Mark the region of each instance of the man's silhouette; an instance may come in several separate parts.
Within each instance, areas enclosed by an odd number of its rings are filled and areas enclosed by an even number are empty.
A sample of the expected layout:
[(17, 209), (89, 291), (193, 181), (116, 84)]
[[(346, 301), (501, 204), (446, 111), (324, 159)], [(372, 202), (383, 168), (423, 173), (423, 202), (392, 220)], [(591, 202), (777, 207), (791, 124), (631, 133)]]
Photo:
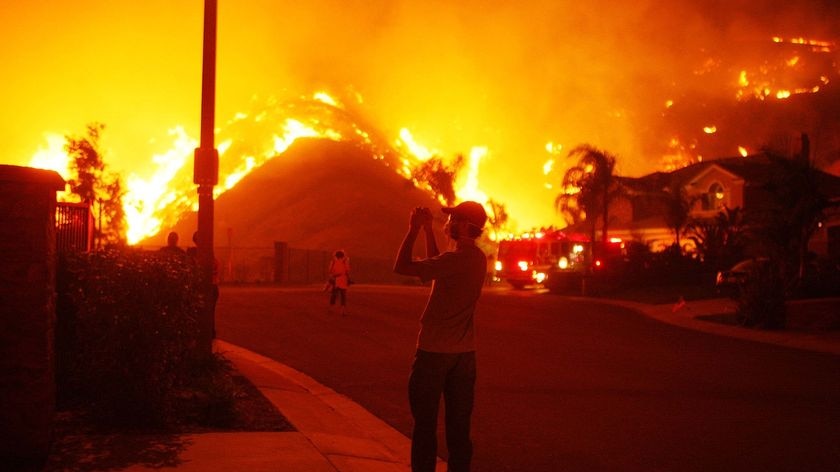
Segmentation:
[[(416, 472), (434, 472), (437, 455), (437, 421), (440, 396), (444, 397), (446, 416), (446, 439), (449, 453), (448, 470), (452, 472), (469, 471), (472, 454), (472, 445), (470, 437), (470, 420), (473, 407), (476, 372), (474, 319), (475, 307), (485, 281), (487, 262), (485, 254), (476, 246), (475, 239), (480, 236), (487, 219), (486, 213), (481, 205), (475, 202), (468, 201), (442, 211), (450, 215), (444, 231), (455, 243), (455, 250), (439, 253), (432, 228), (433, 218), (428, 208), (416, 208), (411, 212), (408, 231), (397, 255), (394, 270), (400, 274), (420, 277), (423, 281), (434, 280), (427, 305), (420, 319), (421, 325), (409, 382), (409, 400), (414, 421), (411, 456), (412, 470)], [(427, 258), (412, 261), (412, 249), (421, 229), (425, 234)]]

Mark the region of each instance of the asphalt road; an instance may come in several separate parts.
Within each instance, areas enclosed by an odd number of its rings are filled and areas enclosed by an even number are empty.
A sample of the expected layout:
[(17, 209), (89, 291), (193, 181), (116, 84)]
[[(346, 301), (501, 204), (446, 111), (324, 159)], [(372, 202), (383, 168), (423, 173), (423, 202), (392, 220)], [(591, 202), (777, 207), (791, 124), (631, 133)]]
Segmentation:
[[(774, 471), (837, 471), (840, 463), (840, 363), (838, 357), (700, 333), (663, 324), (626, 309), (591, 301), (573, 300), (540, 292), (491, 289), (485, 292), (478, 307), (478, 383), (473, 425), (474, 471), (706, 471), (751, 470)], [(424, 287), (353, 286), (348, 295), (348, 317), (327, 313), (327, 296), (316, 288), (223, 288), (217, 309), (218, 337), (285, 363), (346, 395), (408, 436), (411, 426), (406, 387), (418, 323), (429, 289)]]

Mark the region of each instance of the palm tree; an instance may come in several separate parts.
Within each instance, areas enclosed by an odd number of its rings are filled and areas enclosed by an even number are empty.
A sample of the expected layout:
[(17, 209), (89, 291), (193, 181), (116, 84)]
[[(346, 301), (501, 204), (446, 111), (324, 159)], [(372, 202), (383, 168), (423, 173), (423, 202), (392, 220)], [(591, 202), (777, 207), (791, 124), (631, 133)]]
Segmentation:
[(559, 212), (565, 216), (571, 217), (574, 223), (584, 220), (590, 222), (591, 240), (595, 241), (597, 220), (602, 219), (602, 230), (601, 239), (604, 244), (608, 237), (609, 211), (609, 203), (619, 190), (615, 182), (614, 174), (617, 157), (613, 155), (588, 144), (584, 144), (576, 147), (569, 152), (568, 157), (577, 160), (576, 164), (567, 170), (563, 179), (563, 192), (555, 198), (555, 205)]
[(712, 220), (708, 218), (692, 220), (687, 225), (688, 238), (694, 242), (696, 249), (702, 260), (716, 270), (722, 269), (731, 265), (742, 257), (744, 248), (745, 223), (743, 210), (739, 207), (731, 209), (725, 206)]
[(586, 213), (584, 207), (588, 202), (582, 201), (580, 194), (581, 189), (579, 183), (585, 176), (584, 170), (576, 166), (571, 168), (565, 173), (562, 184), (562, 193), (558, 194), (555, 200), (555, 209), (561, 214), (568, 225), (575, 225), (586, 221)]
[(507, 225), (509, 218), (505, 205), (490, 198), (487, 203), (491, 210), (491, 213), (488, 218), (488, 222), (494, 234), (499, 235), (504, 227)]

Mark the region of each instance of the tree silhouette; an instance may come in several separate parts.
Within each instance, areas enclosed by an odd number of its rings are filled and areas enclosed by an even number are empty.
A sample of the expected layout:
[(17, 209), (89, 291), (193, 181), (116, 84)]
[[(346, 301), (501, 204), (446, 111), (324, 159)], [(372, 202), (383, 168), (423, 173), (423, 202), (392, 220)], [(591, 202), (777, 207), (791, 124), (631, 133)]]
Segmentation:
[(503, 204), (494, 200), (490, 199), (487, 203), (491, 210), (491, 213), (488, 218), (488, 222), (491, 228), (496, 235), (499, 235), (506, 226), (509, 220), (509, 216), (505, 207)]
[(766, 151), (769, 158), (771, 173), (769, 179), (762, 187), (766, 195), (771, 199), (770, 204), (762, 211), (755, 215), (755, 235), (757, 240), (762, 243), (766, 252), (781, 263), (784, 276), (789, 279), (801, 280), (805, 273), (808, 245), (830, 201), (820, 192), (821, 173), (806, 159), (790, 158)]
[(567, 170), (564, 175), (562, 193), (555, 198), (555, 206), (562, 215), (569, 218), (575, 223), (586, 221), (590, 224), (591, 240), (595, 242), (597, 221), (601, 218), (602, 226), (601, 242), (606, 243), (608, 236), (609, 214), (609, 203), (619, 192), (614, 173), (617, 158), (613, 155), (588, 144), (584, 144), (571, 149), (567, 157), (577, 160), (576, 164)]
[(100, 137), (105, 127), (102, 123), (92, 123), (87, 125), (86, 136), (65, 136), (65, 150), (70, 159), (70, 169), (72, 177), (69, 179), (70, 193), (78, 197), (80, 201), (89, 205), (100, 222), (94, 233), (100, 243), (121, 245), (125, 243), (126, 222), (122, 202), (124, 191), (120, 176), (108, 171), (100, 149)]
[(702, 260), (716, 270), (727, 268), (742, 258), (745, 244), (745, 223), (743, 210), (739, 207), (731, 208), (725, 207), (713, 218), (694, 219), (688, 222), (686, 230), (689, 239), (694, 242), (696, 250)]
[(452, 164), (447, 166), (440, 157), (436, 156), (429, 159), (412, 171), (412, 178), (418, 182), (427, 185), (433, 193), (443, 199), (446, 205), (454, 205), (456, 198), (454, 184), (455, 177), (463, 166), (464, 160), (463, 155), (457, 155)]
[(675, 246), (678, 251), (682, 252), (681, 240), (681, 236), (686, 225), (688, 224), (691, 207), (696, 199), (689, 196), (685, 188), (679, 182), (673, 182), (663, 190), (663, 196), (665, 204), (665, 220), (669, 227), (674, 231), (675, 241)]

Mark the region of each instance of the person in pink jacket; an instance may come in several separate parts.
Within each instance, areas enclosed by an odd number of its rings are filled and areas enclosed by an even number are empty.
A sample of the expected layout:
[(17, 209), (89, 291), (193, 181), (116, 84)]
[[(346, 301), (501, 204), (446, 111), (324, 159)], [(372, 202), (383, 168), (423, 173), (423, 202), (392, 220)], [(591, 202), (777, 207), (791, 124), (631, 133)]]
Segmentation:
[(350, 283), (350, 266), (349, 259), (341, 249), (334, 252), (334, 256), (330, 263), (329, 270), (329, 275), (332, 282), (332, 288), (330, 296), (330, 307), (334, 306), (337, 298), (340, 298), (341, 310), (342, 315), (346, 315), (346, 293)]

